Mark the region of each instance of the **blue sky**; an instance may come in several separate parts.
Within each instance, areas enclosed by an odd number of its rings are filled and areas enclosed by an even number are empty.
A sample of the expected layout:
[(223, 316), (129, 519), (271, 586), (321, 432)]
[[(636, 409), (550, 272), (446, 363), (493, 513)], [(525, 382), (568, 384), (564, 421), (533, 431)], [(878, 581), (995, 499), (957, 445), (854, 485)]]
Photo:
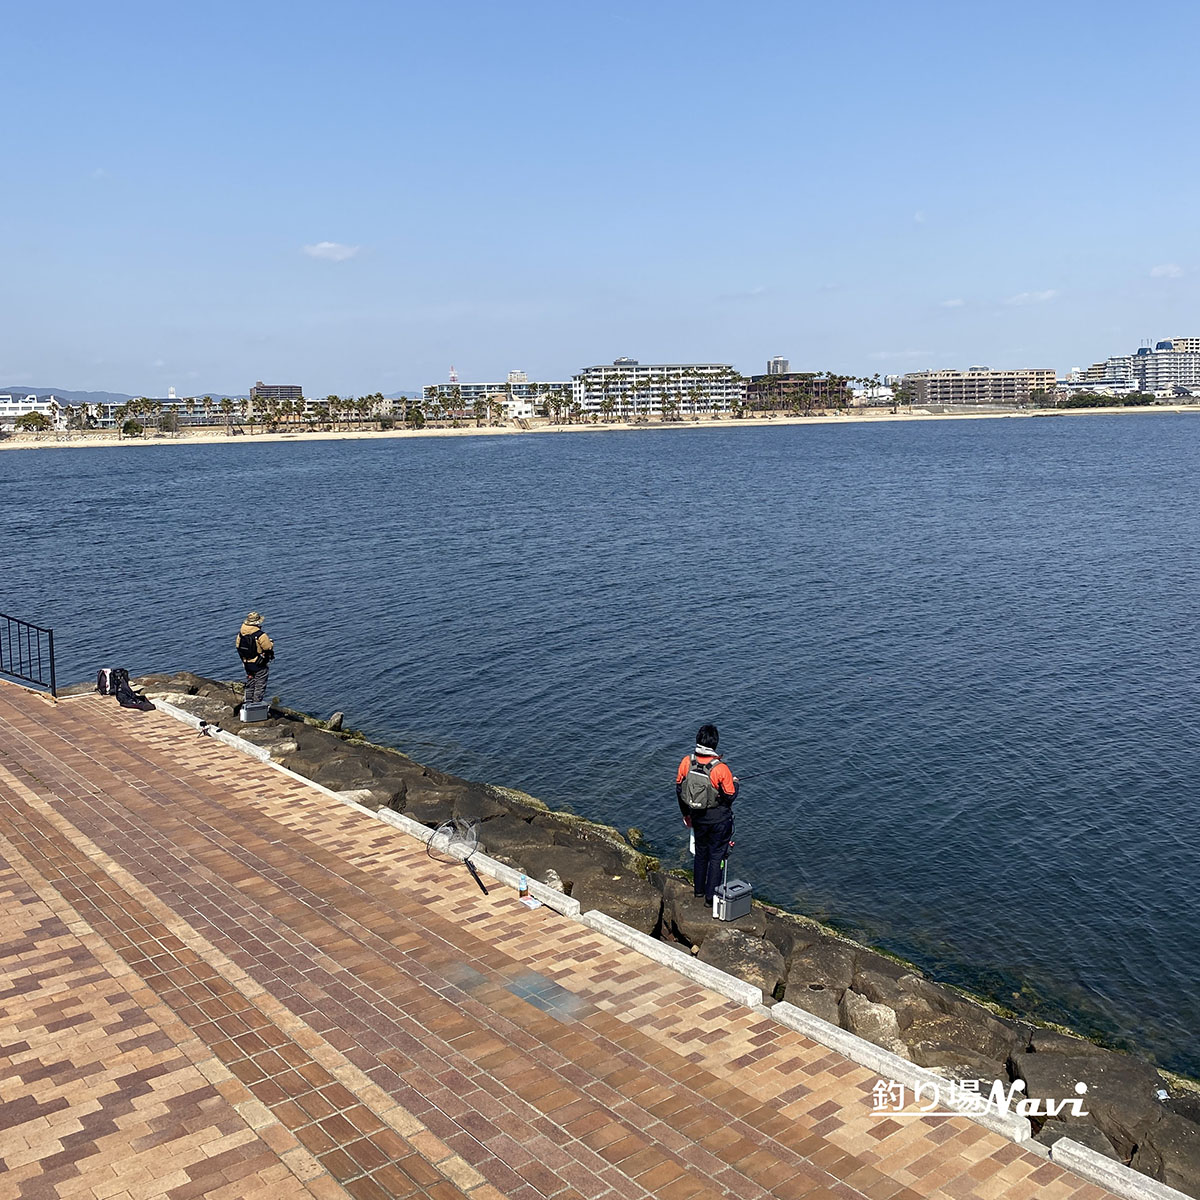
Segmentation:
[(1189, 149), (1198, 93), (1186, 48), (1197, 43), (1200, 7), (1161, 3), (1142, 16), (1116, 2), (892, 3), (534, 3), (120, 3), (5, 6), (3, 287), (0, 291), (0, 383), (161, 394), (167, 389), (245, 391), (254, 380), (301, 383), (308, 394), (386, 392), (443, 380), (453, 363), (463, 379), (500, 379), (511, 368), (554, 379), (625, 353), (645, 361), (729, 361), (748, 374), (781, 353), (796, 367), (868, 374), (935, 366), (1074, 366), (1133, 349), (1145, 338), (1200, 334), (1196, 156)]

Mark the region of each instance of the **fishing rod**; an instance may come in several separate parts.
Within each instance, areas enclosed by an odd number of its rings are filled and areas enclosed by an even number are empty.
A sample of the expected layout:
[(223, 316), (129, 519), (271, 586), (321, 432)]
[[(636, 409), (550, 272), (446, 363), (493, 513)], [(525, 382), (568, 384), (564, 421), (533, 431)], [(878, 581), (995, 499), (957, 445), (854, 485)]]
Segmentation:
[(736, 782), (740, 783), (755, 779), (772, 775), (793, 769), (792, 766), (788, 766), (759, 771), (749, 775), (736, 777)]

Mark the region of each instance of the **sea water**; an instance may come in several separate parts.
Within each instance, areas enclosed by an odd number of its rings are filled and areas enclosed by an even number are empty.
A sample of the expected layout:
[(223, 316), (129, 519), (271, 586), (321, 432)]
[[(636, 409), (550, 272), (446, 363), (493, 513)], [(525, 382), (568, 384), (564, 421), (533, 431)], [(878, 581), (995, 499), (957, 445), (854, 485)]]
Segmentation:
[(701, 722), (714, 721), (741, 788), (731, 869), (771, 900), (812, 914), (1030, 1015), (1069, 1022), (1198, 1075), (1196, 962), (1200, 961), (1200, 723), (1196, 717), (1200, 416), (1153, 413), (1128, 416), (827, 424), (548, 435), (169, 446), (0, 452), (0, 611), (55, 628), (59, 681), (89, 678), (100, 665), (239, 677), (234, 640), (242, 616), (257, 607), (278, 647), (269, 692), (317, 714), (345, 709), (348, 723), (437, 767), (529, 791), (548, 803), (644, 833), (667, 866), (687, 863), (687, 836), (674, 801), (673, 774)]

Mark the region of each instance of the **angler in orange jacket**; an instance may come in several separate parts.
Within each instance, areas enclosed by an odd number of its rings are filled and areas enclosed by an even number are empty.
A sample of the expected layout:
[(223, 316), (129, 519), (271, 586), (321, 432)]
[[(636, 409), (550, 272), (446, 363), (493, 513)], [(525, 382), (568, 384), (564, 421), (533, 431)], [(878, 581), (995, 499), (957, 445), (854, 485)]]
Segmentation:
[(717, 752), (719, 734), (715, 726), (706, 723), (697, 732), (695, 750), (683, 758), (677, 771), (676, 794), (685, 825), (692, 829), (695, 841), (694, 864), (694, 894), (711, 904), (720, 881), (721, 863), (728, 853), (733, 826), (732, 805), (738, 790), (738, 780)]

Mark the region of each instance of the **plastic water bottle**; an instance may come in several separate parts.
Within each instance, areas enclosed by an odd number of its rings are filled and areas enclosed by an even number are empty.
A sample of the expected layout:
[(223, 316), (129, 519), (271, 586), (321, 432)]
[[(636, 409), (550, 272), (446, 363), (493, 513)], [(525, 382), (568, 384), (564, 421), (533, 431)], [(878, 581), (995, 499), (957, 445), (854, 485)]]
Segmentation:
[(695, 840), (694, 831), (690, 833), (689, 840), (689, 853), (695, 856)]
[(519, 897), (527, 897), (529, 893), (527, 877), (523, 872), (519, 879)]

